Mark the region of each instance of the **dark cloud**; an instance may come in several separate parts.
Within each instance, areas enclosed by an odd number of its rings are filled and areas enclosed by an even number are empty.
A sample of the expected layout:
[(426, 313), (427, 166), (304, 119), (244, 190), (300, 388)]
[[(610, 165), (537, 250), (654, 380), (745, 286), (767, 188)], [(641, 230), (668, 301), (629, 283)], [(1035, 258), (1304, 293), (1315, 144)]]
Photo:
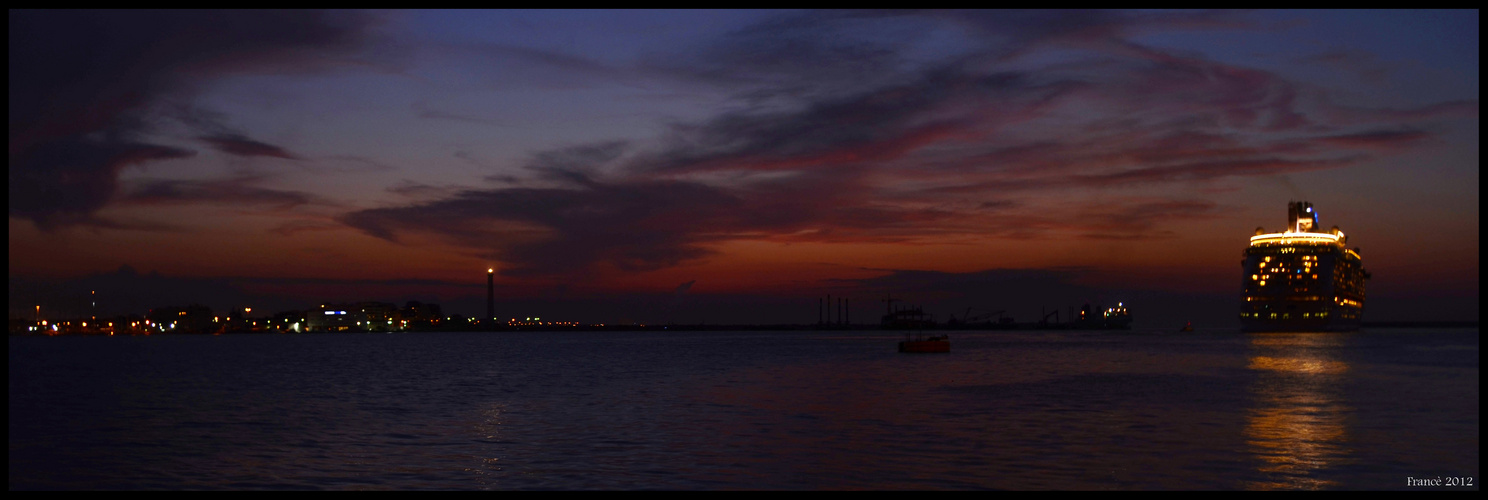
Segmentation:
[(1012, 208), (1019, 206), (1019, 203), (1011, 200), (992, 200), (983, 202), (978, 205), (978, 208), (984, 210), (998, 210)]
[(394, 241), (400, 231), (432, 231), (467, 247), (489, 249), (510, 265), (502, 269), (503, 275), (578, 275), (600, 264), (623, 270), (651, 270), (706, 256), (710, 252), (699, 244), (723, 238), (709, 233), (727, 233), (740, 227), (736, 221), (741, 199), (699, 184), (672, 182), (612, 184), (587, 181), (586, 187), (573, 189), (547, 189), (525, 188), (464, 192), (442, 200), (410, 206), (364, 210), (348, 214), (340, 220), (371, 235)]
[[(718, 85), (736, 96), (725, 111), (697, 121), (675, 123), (656, 141), (612, 141), (567, 146), (534, 153), (525, 180), (503, 174), (487, 177), (509, 187), (452, 193), (431, 201), (353, 212), (340, 220), (373, 236), (396, 241), (402, 232), (432, 232), (484, 256), (502, 260), (505, 275), (563, 275), (592, 269), (651, 270), (709, 256), (712, 243), (734, 240), (865, 242), (925, 242), (957, 237), (1034, 238), (1053, 232), (1107, 240), (1164, 237), (1172, 220), (1211, 217), (1220, 207), (1181, 194), (1163, 200), (1123, 197), (1122, 189), (1187, 183), (1213, 192), (1216, 181), (1238, 177), (1275, 177), (1297, 172), (1342, 168), (1431, 139), (1430, 133), (1410, 122), (1476, 111), (1475, 103), (1445, 104), (1410, 110), (1359, 110), (1333, 105), (1321, 90), (1307, 89), (1275, 73), (1142, 45), (1134, 40), (1148, 33), (1249, 27), (1244, 14), (1228, 12), (987, 11), (831, 11), (788, 14), (643, 63), (644, 69)], [(1099, 202), (1064, 197), (1056, 209), (1019, 193), (1113, 190)], [(968, 48), (950, 53), (924, 50), (945, 27), (958, 27)], [(1061, 57), (1040, 59), (1043, 52), (1058, 52)]]
[(397, 167), (362, 156), (352, 155), (336, 155), (334, 156), (320, 157), (310, 162), (298, 162), (298, 166), (315, 172), (338, 173), (360, 173), (383, 172), (397, 170)]
[(197, 138), (219, 151), (239, 157), (272, 157), (292, 160), (296, 160), (301, 158), (280, 147), (254, 140), (238, 134), (223, 134), (219, 135), (205, 136)]
[(1250, 26), (1243, 13), (1222, 10), (1182, 11), (1151, 11), (998, 9), (969, 11), (953, 10), (919, 11), (913, 15), (933, 17), (961, 27), (984, 41), (986, 50), (999, 59), (1009, 59), (1049, 47), (1073, 47), (1146, 57), (1150, 51), (1129, 41), (1133, 36), (1156, 32), (1228, 29)]
[(1476, 101), (1451, 101), (1406, 108), (1370, 108), (1336, 104), (1327, 95), (1319, 96), (1318, 113), (1332, 123), (1343, 123), (1359, 126), (1384, 125), (1397, 126), (1405, 124), (1412, 124), (1430, 120), (1450, 118), (1474, 118), (1478, 116), (1480, 103)]
[(1373, 54), (1361, 51), (1345, 50), (1334, 50), (1298, 58), (1295, 60), (1300, 66), (1313, 67), (1320, 65), (1332, 68), (1339, 71), (1354, 75), (1366, 82), (1373, 83), (1382, 83), (1391, 72), (1397, 69), (1394, 65)]
[[(627, 141), (611, 141), (599, 143), (559, 148), (537, 153), (525, 167), (529, 171), (535, 172), (541, 179), (578, 186), (589, 186), (593, 184), (592, 178), (602, 174), (602, 169), (624, 155), (630, 147)], [(500, 175), (487, 176), (487, 180), (500, 181), (505, 177)]]
[(521, 46), (489, 44), (473, 47), (474, 50), (492, 57), (510, 59), (530, 67), (545, 67), (562, 72), (584, 74), (605, 79), (614, 78), (621, 70), (588, 58), (562, 52)]
[(273, 157), (291, 160), (302, 159), (279, 146), (252, 139), (246, 134), (229, 125), (229, 119), (224, 113), (181, 102), (175, 102), (164, 106), (161, 113), (193, 130), (197, 131), (196, 139), (221, 152), (238, 157)]
[(1385, 150), (1395, 150), (1411, 146), (1422, 140), (1432, 136), (1428, 133), (1420, 130), (1410, 129), (1392, 129), (1390, 130), (1372, 130), (1354, 133), (1338, 134), (1314, 138), (1317, 141), (1339, 147)]
[(459, 188), (445, 187), (438, 187), (405, 179), (398, 184), (386, 188), (387, 192), (415, 199), (438, 198), (454, 194), (460, 190)]
[(13, 149), (10, 159), (8, 189), (11, 216), (32, 220), (39, 227), (45, 229), (87, 222), (97, 210), (112, 200), (118, 187), (118, 173), (127, 167), (148, 162), (191, 157), (195, 152), (178, 148), (121, 140), (98, 139), (76, 136), (41, 142), (18, 152)]
[(345, 225), (329, 220), (293, 220), (281, 224), (269, 230), (269, 231), (282, 236), (292, 236), (299, 233), (306, 232), (328, 231), (344, 229)]
[(676, 124), (662, 151), (636, 157), (632, 164), (634, 169), (661, 173), (725, 169), (778, 170), (891, 160), (930, 144), (965, 139), (998, 126), (1001, 121), (1013, 121), (1055, 101), (1080, 84), (1067, 81), (1044, 81), (1019, 73), (972, 74), (950, 68), (925, 74), (924, 78), (910, 84), (897, 85), (848, 96), (833, 96), (786, 111), (739, 111), (722, 114), (701, 124)]
[[(582, 276), (599, 269), (632, 271), (660, 269), (711, 255), (710, 244), (741, 239), (782, 241), (887, 242), (926, 241), (945, 236), (1018, 233), (1039, 227), (1025, 219), (994, 219), (933, 207), (909, 207), (879, 202), (855, 184), (865, 180), (847, 171), (808, 172), (742, 186), (720, 187), (693, 182), (666, 180), (608, 181), (579, 176), (562, 188), (514, 188), (465, 191), (437, 200), (403, 206), (355, 211), (339, 220), (374, 237), (397, 241), (402, 233), (430, 233), (506, 263), (501, 272), (509, 276)], [(1153, 224), (1177, 217), (1164, 209), (1208, 212), (1212, 204), (1110, 203), (1106, 208), (1125, 207), (1101, 230), (1145, 235)], [(1049, 216), (1042, 228), (1091, 231), (1088, 226), (1060, 222)], [(1007, 203), (995, 206), (1010, 208), (1017, 206)]]
[[(712, 171), (754, 172), (810, 170), (860, 164), (882, 179), (905, 178), (924, 184), (939, 178), (947, 185), (929, 191), (1003, 191), (1077, 186), (1110, 187), (1136, 183), (1202, 181), (1230, 177), (1272, 175), (1352, 165), (1374, 153), (1429, 137), (1425, 131), (1395, 134), (1351, 133), (1354, 123), (1318, 120), (1342, 111), (1274, 73), (1136, 45), (1129, 39), (1137, 34), (1184, 29), (1229, 29), (1249, 26), (1242, 13), (1218, 12), (993, 11), (989, 12), (852, 12), (793, 15), (733, 34), (723, 43), (700, 50), (719, 63), (749, 67), (745, 48), (757, 43), (759, 53), (775, 54), (766, 34), (788, 34), (792, 44), (818, 45), (814, 49), (790, 48), (791, 61), (774, 69), (816, 75), (810, 68), (834, 58), (821, 48), (843, 42), (830, 37), (848, 20), (883, 18), (932, 19), (965, 27), (987, 50), (901, 71), (897, 79), (860, 79), (848, 91), (796, 94), (796, 101), (748, 104), (698, 123), (676, 124), (658, 147), (633, 154), (626, 165), (637, 175), (677, 176)], [(993, 49), (1012, 46), (1020, 56), (1038, 50), (1076, 47), (1089, 50), (1088, 64), (1049, 63), (1035, 69), (999, 69), (1012, 52)], [(1429, 112), (1432, 105), (1419, 110), (1421, 118), (1447, 112)], [(1338, 132), (1318, 137), (1318, 130)], [(1303, 130), (1315, 135), (1297, 139)]]
[(502, 128), (509, 128), (513, 125), (497, 119), (468, 114), (457, 113), (433, 108), (426, 102), (421, 101), (411, 104), (417, 118), (436, 120), (444, 120), (484, 125)]
[(1318, 159), (1307, 159), (1301, 160), (1271, 157), (1208, 161), (1198, 161), (1135, 169), (1110, 173), (1080, 176), (1071, 181), (1077, 183), (1104, 185), (1139, 183), (1156, 183), (1180, 181), (1195, 181), (1238, 176), (1259, 176), (1281, 174), (1333, 168), (1354, 164), (1361, 160), (1360, 155), (1346, 158)]
[[(616, 66), (586, 56), (559, 51), (511, 44), (487, 43), (439, 43), (432, 47), (438, 57), (455, 56), (469, 60), (464, 70), (480, 76), (480, 81), (498, 86), (515, 85), (536, 85), (546, 89), (569, 89), (594, 87), (598, 81), (605, 85), (619, 84), (632, 86), (644, 84), (648, 76), (637, 72), (631, 68)], [(506, 127), (512, 124), (473, 115), (436, 110), (423, 103), (417, 103), (415, 108), (421, 118), (452, 120)], [(521, 69), (517, 71), (507, 70), (514, 67)]]
[[(200, 83), (222, 75), (255, 71), (300, 71), (327, 65), (335, 54), (353, 48), (362, 37), (363, 15), (350, 12), (286, 11), (14, 10), (9, 17), (10, 214), (49, 227), (84, 222), (113, 196), (120, 168), (154, 160), (186, 157), (190, 151), (149, 142), (149, 114), (163, 98), (191, 93)], [(222, 151), (237, 155), (293, 157), (283, 149), (241, 137), (210, 135), (203, 140)], [(49, 196), (29, 196), (24, 193), (53, 194)]]
[(357, 211), (346, 215), (339, 220), (368, 234), (395, 241), (402, 232), (429, 232), (507, 263), (501, 273), (513, 276), (577, 276), (601, 268), (632, 271), (659, 269), (712, 254), (708, 244), (732, 239), (805, 238), (798, 233), (820, 227), (836, 228), (834, 237), (884, 241), (924, 232), (917, 225), (947, 215), (934, 210), (867, 204), (855, 198), (851, 169), (798, 173), (784, 178), (752, 182), (748, 187), (725, 187), (684, 180), (602, 177), (601, 167), (617, 158), (625, 148), (624, 143), (608, 143), (585, 147), (564, 148), (536, 155), (527, 168), (557, 187), (467, 190), (430, 202)]
[(931, 31), (931, 26), (914, 26), (864, 13), (857, 14), (845, 11), (807, 11), (774, 16), (738, 30), (726, 33), (703, 45), (682, 52), (654, 55), (641, 64), (645, 70), (728, 89), (753, 105), (772, 105), (804, 98), (819, 98), (836, 93), (857, 92), (902, 78), (913, 64), (900, 55), (904, 44)]
[(231, 179), (199, 181), (177, 180), (145, 180), (134, 183), (118, 200), (122, 203), (145, 205), (174, 204), (189, 204), (264, 205), (279, 209), (285, 209), (316, 202), (316, 197), (304, 192), (273, 189), (255, 186), (261, 179), (253, 177), (241, 177)]
[(117, 216), (105, 217), (95, 215), (83, 221), (76, 223), (79, 227), (94, 229), (105, 229), (129, 231), (184, 233), (190, 231), (189, 227), (173, 222), (168, 222), (159, 220)]
[(1075, 219), (1082, 227), (1080, 237), (1090, 239), (1123, 240), (1151, 239), (1157, 236), (1166, 236), (1172, 234), (1159, 229), (1163, 224), (1181, 220), (1205, 219), (1215, 215), (1217, 204), (1211, 201), (1193, 200), (1161, 200), (1129, 203), (1114, 203), (1098, 207), (1084, 207)]

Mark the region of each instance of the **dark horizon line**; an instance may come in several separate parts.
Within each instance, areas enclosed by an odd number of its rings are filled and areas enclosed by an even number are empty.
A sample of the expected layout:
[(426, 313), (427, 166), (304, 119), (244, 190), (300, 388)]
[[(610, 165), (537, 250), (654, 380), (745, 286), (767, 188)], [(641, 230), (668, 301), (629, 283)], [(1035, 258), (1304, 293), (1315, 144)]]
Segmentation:
[[(601, 323), (566, 325), (542, 325), (512, 326), (505, 324), (491, 325), (474, 324), (457, 328), (439, 328), (407, 330), (413, 332), (464, 331), (549, 331), (554, 330), (633, 331), (664, 330), (671, 329), (692, 331), (713, 330), (824, 330), (871, 329), (912, 332), (920, 329), (912, 328), (888, 328), (876, 323), (771, 323), (759, 324), (737, 323), (632, 323)], [(1034, 322), (1005, 325), (961, 325), (950, 327), (938, 323), (921, 329), (926, 330), (993, 331), (1012, 330), (1135, 330), (1151, 328), (1078, 328), (1067, 322), (1060, 322), (1044, 324)], [(1423, 320), (1419, 321), (1362, 321), (1359, 328), (1405, 328), (1422, 327), (1445, 328), (1480, 328), (1480, 320)], [(303, 333), (378, 333), (378, 331), (358, 331), (354, 332), (298, 332)], [(32, 321), (11, 318), (10, 322), (23, 322)], [(200, 333), (177, 333), (161, 332), (167, 334), (181, 334), (188, 335)], [(268, 333), (245, 331), (225, 333)]]

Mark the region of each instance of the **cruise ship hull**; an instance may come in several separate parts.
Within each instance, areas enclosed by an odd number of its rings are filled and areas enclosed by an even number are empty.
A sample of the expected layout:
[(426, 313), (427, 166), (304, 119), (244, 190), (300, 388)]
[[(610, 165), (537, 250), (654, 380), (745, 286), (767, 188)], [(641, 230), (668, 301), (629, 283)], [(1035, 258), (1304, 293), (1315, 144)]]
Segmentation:
[(1345, 332), (1358, 330), (1360, 322), (1356, 320), (1304, 319), (1266, 320), (1254, 319), (1242, 319), (1242, 331), (1257, 333), (1280, 332)]

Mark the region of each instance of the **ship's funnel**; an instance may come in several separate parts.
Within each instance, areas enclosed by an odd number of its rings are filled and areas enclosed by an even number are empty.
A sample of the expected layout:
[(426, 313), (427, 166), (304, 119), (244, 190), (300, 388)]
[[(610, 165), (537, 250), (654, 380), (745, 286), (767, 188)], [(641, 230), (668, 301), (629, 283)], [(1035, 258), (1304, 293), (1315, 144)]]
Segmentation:
[(1310, 202), (1301, 201), (1289, 203), (1288, 226), (1292, 232), (1315, 232), (1318, 225), (1317, 213)]

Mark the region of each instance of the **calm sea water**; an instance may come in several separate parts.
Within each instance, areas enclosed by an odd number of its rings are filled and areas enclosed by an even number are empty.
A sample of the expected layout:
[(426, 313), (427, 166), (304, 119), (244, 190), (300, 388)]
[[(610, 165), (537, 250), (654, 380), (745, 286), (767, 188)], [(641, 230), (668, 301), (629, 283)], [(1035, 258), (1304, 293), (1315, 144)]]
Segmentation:
[[(1281, 489), (1479, 489), (1479, 333), (1477, 329), (1384, 329), (1350, 334), (1241, 334), (1233, 332), (952, 332), (949, 354), (898, 354), (900, 334), (879, 331), (825, 332), (440, 333), (9, 338), (9, 489), (287, 490), (764, 489), (923, 489), (1186, 490)], [(1443, 486), (1410, 486), (1407, 478), (1441, 480)], [(1444, 486), (1453, 478), (1470, 478), (1472, 486)]]

